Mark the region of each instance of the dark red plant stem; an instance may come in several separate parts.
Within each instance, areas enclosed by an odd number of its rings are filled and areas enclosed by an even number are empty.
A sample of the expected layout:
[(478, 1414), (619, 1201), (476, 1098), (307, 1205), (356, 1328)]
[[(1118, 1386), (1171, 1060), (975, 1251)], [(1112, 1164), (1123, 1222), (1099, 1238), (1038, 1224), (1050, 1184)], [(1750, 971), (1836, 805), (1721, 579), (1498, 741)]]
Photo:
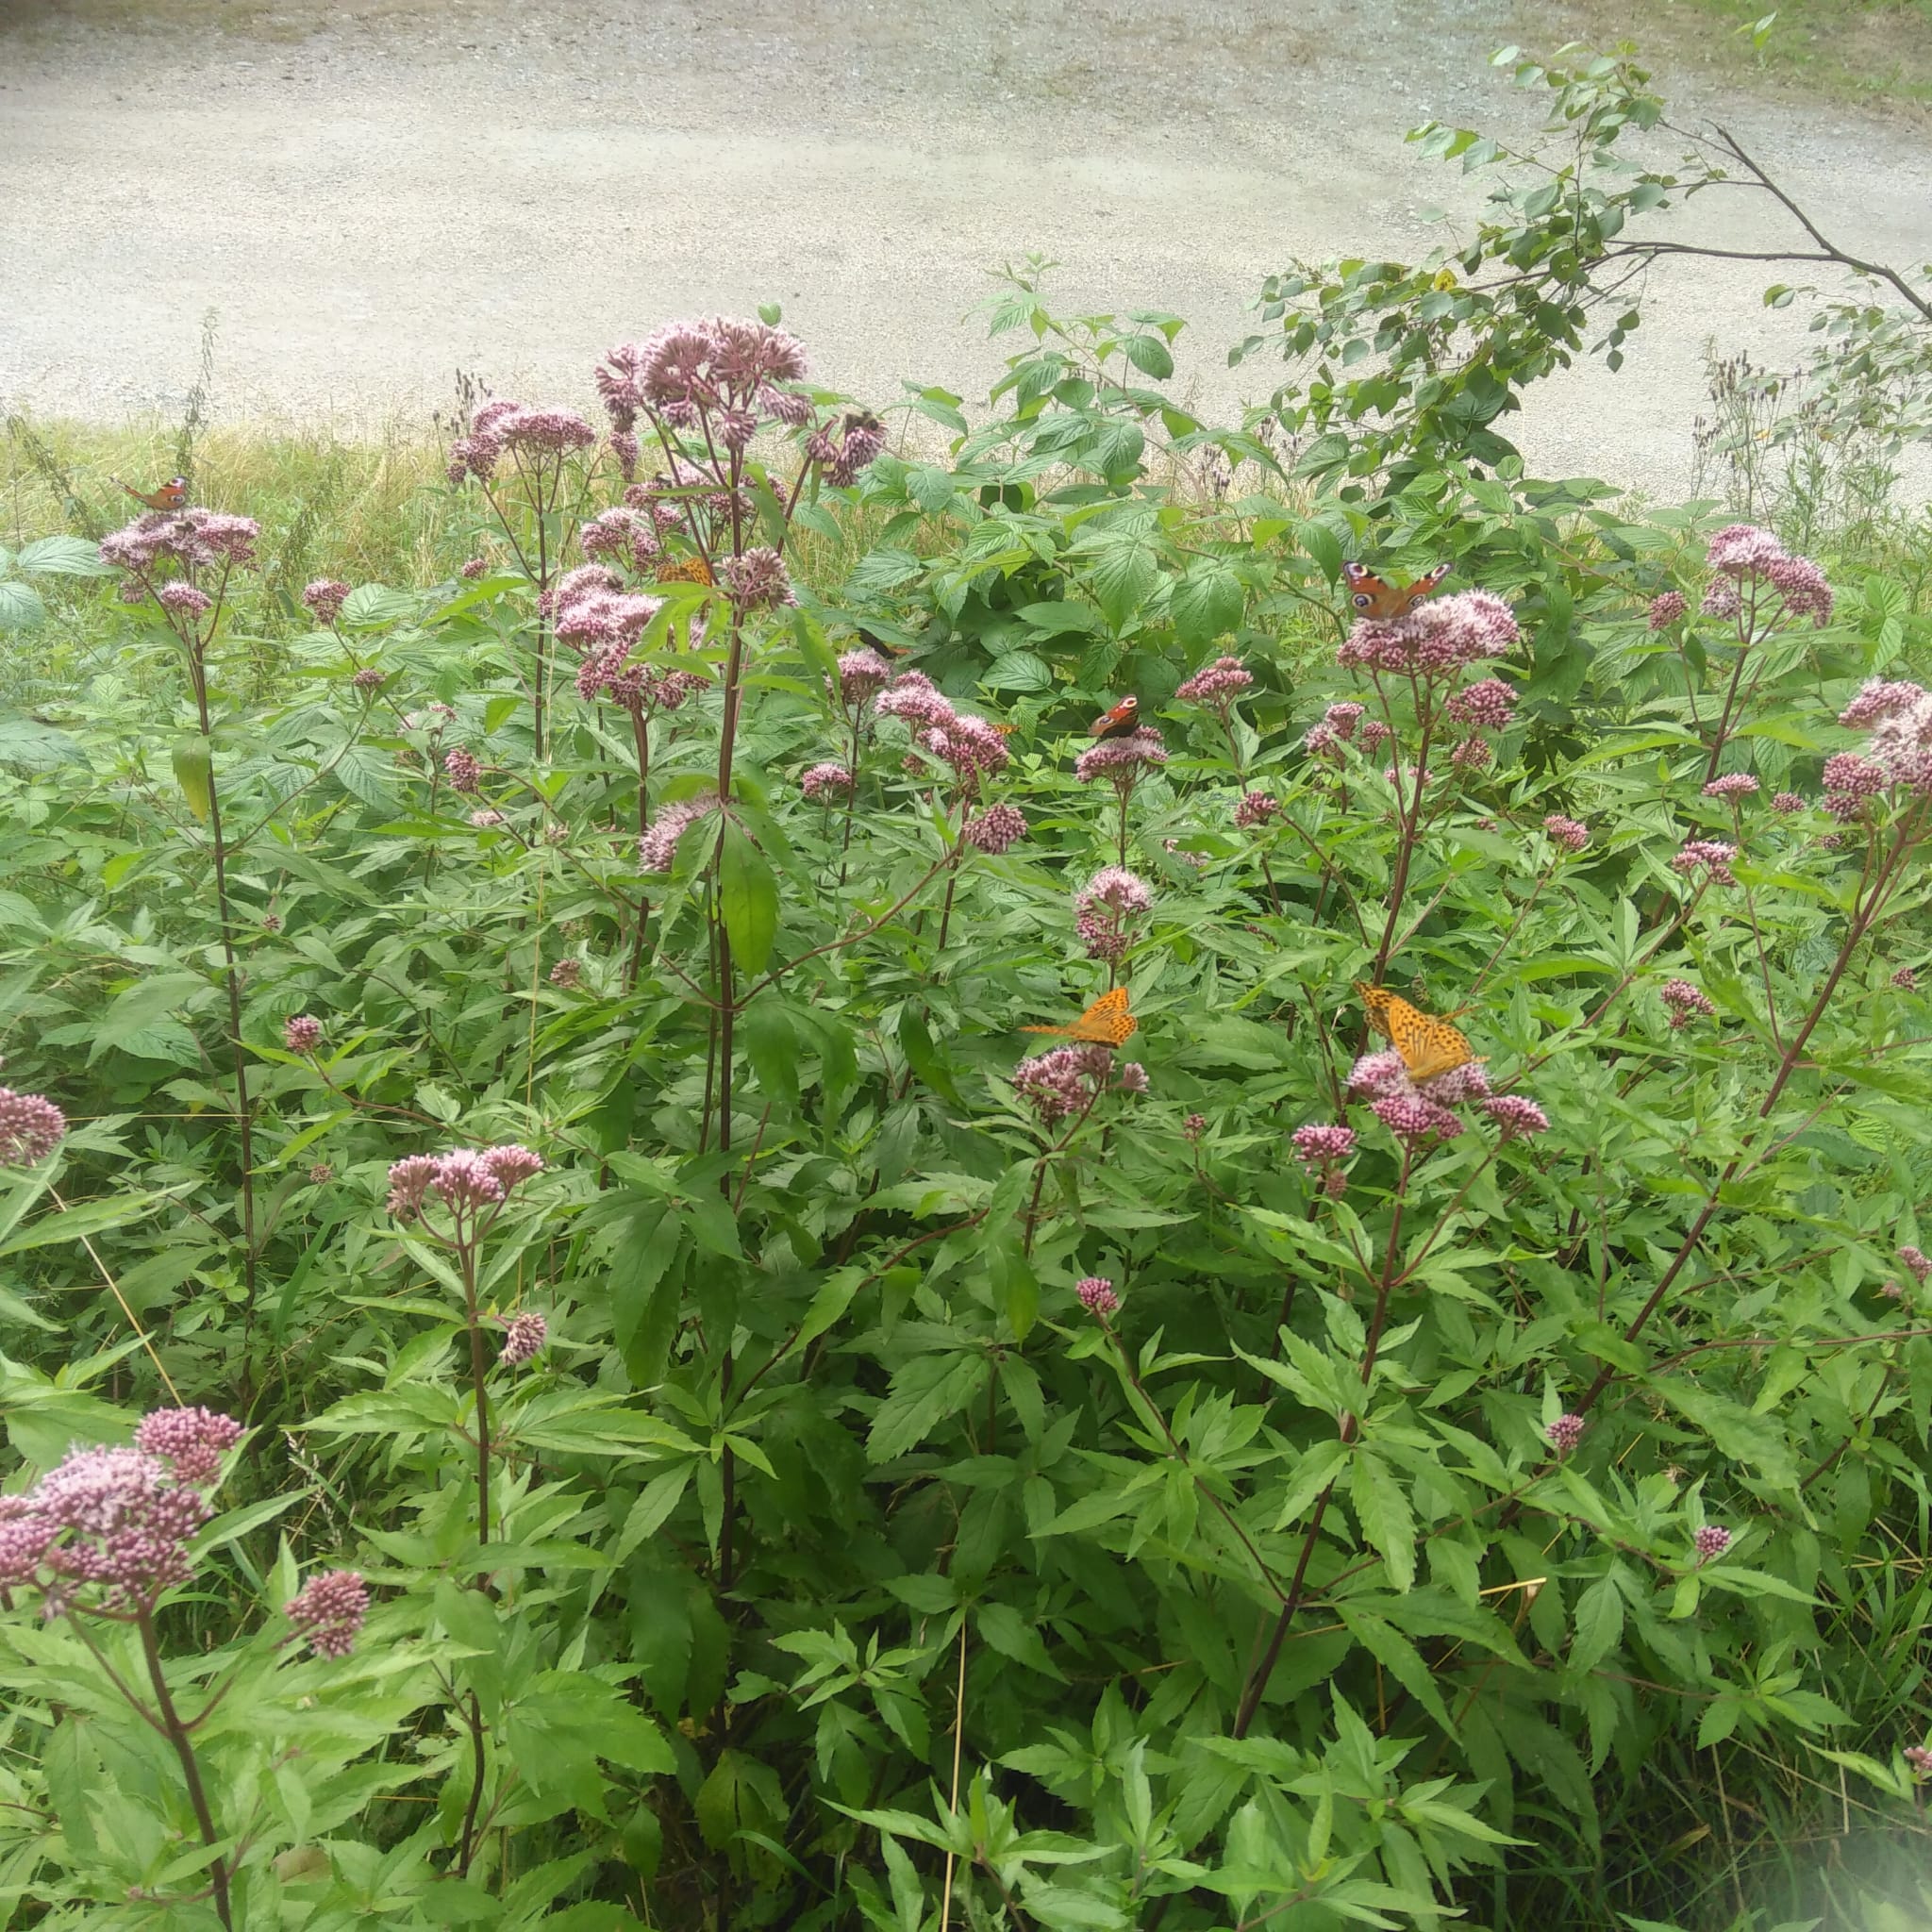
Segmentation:
[(476, 1823), (486, 1774), (485, 1738), (478, 1696), (472, 1690), (465, 1720), (471, 1734), (473, 1752), (473, 1788), (468, 1800), (460, 1834), (456, 1874), (466, 1877), (476, 1848)]
[(458, 1228), (457, 1246), (465, 1293), (471, 1374), (476, 1407), (477, 1492), (478, 1545), (489, 1543), (490, 1528), (491, 1442), (485, 1341), (476, 1298), (475, 1280), (477, 1230)]
[[(134, 1617), (163, 1730), (180, 1762), (191, 1803), (206, 1845), (213, 1847), (219, 1840), (191, 1738), (178, 1714), (167, 1684), (150, 1606), (144, 1603), (138, 1607)], [(210, 1860), (209, 1873), (217, 1912), (225, 1928), (233, 1928), (227, 1868), (219, 1854)]]

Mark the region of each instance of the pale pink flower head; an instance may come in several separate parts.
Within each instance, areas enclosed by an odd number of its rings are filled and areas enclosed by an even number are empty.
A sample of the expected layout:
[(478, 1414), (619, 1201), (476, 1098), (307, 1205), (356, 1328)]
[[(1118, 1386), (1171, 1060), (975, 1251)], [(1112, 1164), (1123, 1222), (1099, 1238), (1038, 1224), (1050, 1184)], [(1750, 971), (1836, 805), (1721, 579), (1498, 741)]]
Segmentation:
[(808, 801), (828, 805), (844, 801), (852, 796), (855, 787), (854, 775), (849, 769), (838, 762), (824, 760), (806, 770), (800, 780), (801, 792)]
[(574, 958), (567, 958), (557, 960), (547, 976), (551, 985), (562, 991), (574, 991), (579, 986), (582, 973), (582, 961)]
[(1021, 1062), (1011, 1076), (1011, 1085), (1045, 1126), (1086, 1111), (1099, 1092), (1105, 1090), (1111, 1076), (1112, 1052), (1108, 1046), (1077, 1043), (1062, 1046)]
[(1924, 1746), (1907, 1746), (1903, 1753), (1904, 1761), (1919, 1782), (1932, 1779), (1932, 1749)]
[(1782, 791), (1774, 794), (1771, 802), (1773, 810), (1782, 815), (1788, 815), (1802, 810), (1806, 805), (1802, 795), (1787, 791)]
[(647, 873), (664, 874), (672, 871), (681, 841), (691, 825), (716, 813), (720, 800), (714, 792), (677, 802), (663, 808), (653, 825), (638, 841), (640, 869)]
[(295, 1632), (307, 1640), (312, 1654), (337, 1662), (350, 1656), (367, 1617), (369, 1599), (366, 1585), (358, 1573), (337, 1569), (313, 1578), (285, 1607), (284, 1613)]
[(353, 689), (365, 693), (373, 693), (380, 690), (387, 680), (385, 673), (375, 667), (364, 667), (354, 674), (350, 681)]
[(1334, 729), (1324, 722), (1319, 722), (1304, 735), (1303, 745), (1307, 752), (1320, 756), (1332, 756), (1339, 760), (1341, 741)]
[(1113, 1283), (1106, 1277), (1089, 1276), (1076, 1283), (1075, 1294), (1088, 1312), (1104, 1321), (1117, 1313), (1122, 1302)]
[(1136, 874), (1119, 866), (1109, 866), (1095, 874), (1076, 899), (1076, 905), (1083, 909), (1097, 906), (1104, 906), (1119, 912), (1137, 913), (1150, 909), (1152, 903), (1152, 889)]
[(1117, 786), (1131, 785), (1143, 769), (1167, 763), (1168, 756), (1158, 728), (1143, 724), (1124, 736), (1103, 741), (1079, 756), (1074, 766), (1075, 778), (1083, 783), (1104, 778)]
[(1669, 1012), (1669, 1024), (1673, 1029), (1679, 1029), (1697, 1017), (1710, 1018), (1715, 1016), (1715, 1007), (1707, 995), (1689, 982), (1678, 977), (1665, 981), (1660, 990), (1660, 997)]
[(1652, 631), (1662, 630), (1680, 621), (1686, 613), (1687, 600), (1681, 592), (1670, 591), (1654, 597), (1649, 607), (1648, 628)]
[(242, 1439), (242, 1425), (232, 1418), (199, 1407), (151, 1411), (138, 1426), (134, 1442), (139, 1450), (171, 1463), (176, 1481), (206, 1487), (219, 1475), (223, 1456)]
[(1904, 1244), (1898, 1250), (1898, 1257), (1912, 1274), (1916, 1282), (1923, 1286), (1932, 1272), (1932, 1261), (1917, 1245)]
[(834, 447), (827, 435), (827, 454), (821, 459), (826, 462), (826, 481), (836, 487), (850, 487), (885, 449), (886, 432), (884, 424), (868, 410), (848, 411), (842, 419), (841, 439)]
[(1916, 991), (1918, 985), (1915, 969), (1910, 966), (1900, 966), (1890, 975), (1890, 985), (1901, 991), (1910, 992)]
[(1810, 559), (1784, 555), (1772, 562), (1767, 571), (1771, 583), (1780, 595), (1787, 613), (1795, 618), (1809, 617), (1815, 627), (1823, 628), (1831, 619), (1835, 595), (1822, 569)]
[(1430, 1099), (1446, 1106), (1453, 1106), (1489, 1099), (1491, 1091), (1484, 1060), (1472, 1058), (1457, 1066), (1427, 1079), (1419, 1091), (1424, 1091)]
[(1732, 1532), (1724, 1526), (1713, 1524), (1707, 1524), (1698, 1528), (1692, 1541), (1699, 1562), (1707, 1562), (1724, 1555), (1733, 1541)]
[(156, 600), (164, 608), (198, 617), (213, 608), (213, 599), (206, 592), (185, 580), (175, 579), (160, 585), (156, 591)]
[(1357, 1059), (1351, 1071), (1348, 1085), (1348, 1092), (1376, 1098), (1394, 1093), (1414, 1091), (1405, 1064), (1399, 1052), (1391, 1047), (1368, 1053)]
[(485, 1150), (482, 1158), (493, 1175), (507, 1191), (542, 1171), (545, 1166), (541, 1157), (522, 1143), (499, 1143)]
[(767, 546), (757, 546), (739, 556), (723, 558), (719, 575), (740, 607), (746, 609), (762, 609), (796, 602), (786, 568), (776, 550)]
[(308, 1178), (311, 1184), (319, 1187), (327, 1185), (334, 1179), (334, 1169), (332, 1163), (325, 1161), (318, 1161), (311, 1164), (308, 1172)]
[(1550, 814), (1543, 820), (1543, 829), (1552, 841), (1572, 853), (1580, 852), (1588, 845), (1591, 834), (1587, 825), (1559, 814)]
[(479, 579), (487, 575), (490, 567), (487, 559), (480, 557), (474, 557), (465, 560), (459, 570), (459, 575), (463, 579), (472, 580)]
[(1357, 1138), (1354, 1130), (1345, 1125), (1329, 1124), (1310, 1124), (1296, 1129), (1291, 1139), (1296, 1157), (1310, 1169), (1320, 1169), (1346, 1159), (1354, 1153)]
[(1144, 1065), (1135, 1060), (1122, 1064), (1114, 1082), (1115, 1090), (1136, 1095), (1145, 1094), (1149, 1090), (1149, 1078)]
[(1669, 860), (1670, 868), (1688, 879), (1702, 874), (1711, 883), (1728, 886), (1736, 883), (1731, 868), (1738, 856), (1736, 844), (1713, 841), (1690, 841)]
[(444, 758), (443, 770), (454, 789), (459, 792), (474, 792), (480, 783), (481, 767), (475, 756), (463, 746), (451, 748)]
[(500, 1353), (500, 1359), (509, 1366), (519, 1366), (533, 1360), (546, 1344), (548, 1330), (547, 1318), (541, 1313), (525, 1311), (511, 1317), (506, 1324), (507, 1332)]
[(1199, 1113), (1191, 1113), (1185, 1117), (1183, 1124), (1183, 1136), (1191, 1144), (1197, 1143), (1207, 1130), (1208, 1124), (1206, 1117)]
[(1024, 814), (1010, 804), (999, 803), (986, 808), (967, 820), (961, 837), (978, 850), (993, 856), (1002, 855), (1026, 835), (1028, 827)]
[(1565, 1411), (1549, 1424), (1544, 1431), (1546, 1439), (1557, 1456), (1563, 1457), (1571, 1454), (1580, 1442), (1586, 1430), (1584, 1417)]
[(495, 420), (491, 428), (504, 448), (532, 456), (558, 456), (594, 445), (596, 434), (577, 412), (562, 407), (538, 408), (513, 408)]
[(1447, 716), (1455, 724), (1500, 730), (1512, 721), (1518, 694), (1504, 679), (1491, 676), (1460, 689), (1450, 696), (1445, 707)]
[(350, 586), (338, 580), (319, 579), (309, 583), (302, 592), (302, 601), (320, 625), (333, 625), (350, 593)]
[(891, 676), (891, 666), (885, 658), (870, 648), (856, 648), (841, 655), (837, 660), (840, 698), (849, 708), (858, 708), (883, 689)]
[(1489, 1098), (1483, 1104), (1483, 1110), (1497, 1124), (1503, 1140), (1524, 1139), (1547, 1132), (1549, 1127), (1547, 1115), (1540, 1106), (1524, 1096), (1504, 1094)]
[(1735, 800), (1754, 794), (1760, 789), (1759, 782), (1754, 775), (1744, 773), (1730, 773), (1710, 780), (1702, 788), (1704, 796), (1728, 801)]
[(1479, 770), (1488, 768), (1493, 761), (1494, 754), (1489, 741), (1479, 737), (1472, 736), (1461, 741), (1453, 748), (1450, 760), (1453, 768), (1460, 770)]
[(1702, 614), (1720, 619), (1735, 618), (1742, 608), (1737, 583), (1726, 577), (1720, 576), (1708, 581), (1700, 601)]
[(1868, 681), (1840, 715), (1839, 723), (1849, 728), (1870, 728), (1884, 719), (1894, 715), (1914, 712), (1926, 703), (1929, 694), (1922, 686), (1908, 681), (1874, 679)]
[(1152, 908), (1152, 891), (1144, 881), (1124, 868), (1112, 865), (1096, 874), (1075, 899), (1075, 931), (1086, 944), (1089, 957), (1114, 962), (1124, 957), (1127, 949), (1130, 926), (1137, 916)]
[(1451, 1139), (1461, 1132), (1461, 1123), (1451, 1110), (1415, 1092), (1387, 1094), (1372, 1103), (1372, 1109), (1397, 1139), (1416, 1145), (1432, 1139)]
[(1337, 739), (1345, 741), (1352, 740), (1357, 727), (1364, 716), (1366, 708), (1360, 703), (1354, 701), (1341, 701), (1328, 705), (1322, 722), (1333, 731)]
[(1244, 792), (1235, 808), (1234, 822), (1238, 829), (1249, 829), (1266, 824), (1279, 813), (1282, 808), (1279, 800), (1269, 793), (1258, 790), (1251, 790)]
[(105, 1585), (104, 1607), (112, 1609), (152, 1603), (161, 1591), (187, 1581), (192, 1573), (187, 1544), (207, 1520), (211, 1508), (195, 1483), (178, 1481), (161, 1458), (137, 1448), (74, 1449), (25, 1499), (33, 1515), (51, 1531), (40, 1559), (65, 1585)]
[(1360, 739), (1365, 753), (1372, 753), (1395, 737), (1392, 727), (1381, 719), (1370, 718), (1362, 722), (1360, 728)]
[(321, 1041), (323, 1034), (322, 1023), (314, 1016), (304, 1014), (291, 1017), (284, 1024), (284, 1042), (289, 1053), (312, 1054)]
[(1235, 698), (1254, 686), (1254, 677), (1234, 656), (1224, 656), (1179, 685), (1174, 695), (1180, 700), (1204, 704), (1224, 715)]
[(69, 1129), (63, 1111), (42, 1096), (23, 1093), (0, 1086), (0, 1169), (34, 1166), (53, 1152)]
[(902, 719), (914, 729), (943, 730), (957, 722), (958, 715), (952, 704), (939, 691), (925, 673), (908, 670), (894, 677), (875, 704), (878, 715)]
[(1474, 590), (1425, 601), (1393, 622), (1360, 618), (1336, 655), (1339, 665), (1398, 675), (1448, 676), (1464, 666), (1507, 654), (1521, 639), (1514, 613), (1503, 600), (1485, 591)]
[(1714, 534), (1707, 544), (1707, 560), (1711, 568), (1736, 579), (1768, 575), (1772, 565), (1785, 557), (1782, 545), (1772, 532), (1757, 526), (1740, 524), (1726, 526)]

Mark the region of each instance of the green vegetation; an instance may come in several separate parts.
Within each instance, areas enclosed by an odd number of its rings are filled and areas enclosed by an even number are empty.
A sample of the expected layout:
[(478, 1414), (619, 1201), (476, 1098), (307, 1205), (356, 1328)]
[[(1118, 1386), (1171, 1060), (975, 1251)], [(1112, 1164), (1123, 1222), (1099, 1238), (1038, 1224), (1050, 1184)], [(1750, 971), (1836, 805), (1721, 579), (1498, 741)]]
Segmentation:
[[(11, 696), (0, 719), (0, 1415), (10, 1454), (0, 1516), (0, 1923), (167, 1927), (498, 1926), (1165, 1932), (1463, 1924), (1497, 1932), (1909, 1932), (1932, 1913), (1932, 691), (1924, 533), (1874, 482), (1922, 425), (1920, 279), (1824, 319), (1856, 352), (1775, 392), (1727, 376), (1705, 446), (1762, 525), (1709, 502), (1648, 509), (1527, 475), (1506, 432), (1524, 389), (1597, 340), (1630, 331), (1624, 222), (1687, 186), (1614, 166), (1617, 138), (1661, 111), (1641, 70), (1610, 60), (1546, 74), (1566, 158), (1536, 172), (1453, 129), (1423, 139), (1497, 179), (1491, 219), (1451, 258), (1284, 270), (1248, 358), (1281, 357), (1278, 392), (1240, 425), (1200, 422), (1169, 395), (1178, 316), (1057, 314), (1039, 263), (1010, 272), (990, 319), (1011, 358), (983, 408), (926, 389), (880, 413), (812, 387), (781, 318), (667, 325), (595, 366), (601, 421), (465, 392), (435, 443), (37, 425), (11, 425), (0, 584)], [(112, 479), (180, 473), (188, 506), (125, 517)]]

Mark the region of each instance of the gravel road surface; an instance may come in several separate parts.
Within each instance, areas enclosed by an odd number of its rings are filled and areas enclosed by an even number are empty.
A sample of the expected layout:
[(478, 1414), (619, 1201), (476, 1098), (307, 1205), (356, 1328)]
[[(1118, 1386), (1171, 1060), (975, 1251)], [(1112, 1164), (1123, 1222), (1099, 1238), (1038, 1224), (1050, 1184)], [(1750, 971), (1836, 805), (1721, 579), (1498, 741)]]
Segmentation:
[[(518, 5), (515, 0), (288, 0), (240, 31), (119, 29), (45, 0), (0, 0), (0, 404), (105, 420), (173, 409), (193, 378), (203, 313), (218, 310), (217, 409), (361, 429), (445, 402), (459, 367), (526, 401), (584, 400), (596, 354), (675, 313), (780, 301), (825, 382), (884, 404), (908, 377), (981, 395), (1000, 356), (967, 311), (991, 289), (988, 269), (1034, 249), (1059, 260), (1053, 298), (1065, 310), (1158, 307), (1190, 318), (1176, 390), (1217, 411), (1272, 388), (1276, 364), (1224, 365), (1260, 277), (1298, 256), (1422, 252), (1431, 206), (1474, 207), (1456, 173), (1407, 154), (1403, 130), (1431, 116), (1527, 135), (1533, 108), (1485, 58), (1523, 29), (1505, 0), (1296, 0), (1205, 6), (1168, 0), (956, 0), (947, 5), (825, 0)], [(1665, 495), (1687, 486), (1705, 339), (1793, 361), (1803, 331), (1757, 301), (1775, 269), (1700, 263), (1652, 277), (1647, 323), (1621, 377), (1593, 365), (1537, 390), (1521, 437), (1544, 474), (1597, 474)], [(1681, 113), (1730, 121), (1850, 246), (1901, 261), (1932, 259), (1932, 140), (1894, 122), (1766, 97), (1683, 97)], [(1736, 198), (1689, 219), (1732, 246), (1761, 246), (1782, 232), (1767, 211)], [(173, 0), (195, 16), (218, 18), (221, 0)]]

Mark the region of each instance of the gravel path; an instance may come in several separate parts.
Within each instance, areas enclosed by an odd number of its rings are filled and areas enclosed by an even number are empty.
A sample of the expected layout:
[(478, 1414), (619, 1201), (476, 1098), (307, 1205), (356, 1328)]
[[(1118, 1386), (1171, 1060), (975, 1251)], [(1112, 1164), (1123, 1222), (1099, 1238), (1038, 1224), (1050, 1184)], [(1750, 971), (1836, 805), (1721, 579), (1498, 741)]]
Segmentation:
[[(192, 377), (203, 312), (220, 311), (216, 404), (222, 412), (366, 426), (446, 401), (458, 366), (528, 400), (584, 399), (596, 353), (675, 312), (780, 301), (824, 380), (880, 404), (908, 377), (981, 395), (1000, 354), (965, 312), (991, 289), (987, 268), (1033, 249), (1059, 259), (1052, 298), (1061, 310), (1154, 306), (1190, 318), (1177, 389), (1217, 410), (1273, 386), (1274, 364), (1224, 365), (1261, 275), (1297, 256), (1421, 252), (1426, 205), (1471, 206), (1454, 173), (1409, 157), (1401, 131), (1430, 116), (1527, 133), (1525, 104), (1484, 60), (1513, 31), (1506, 0), (1186, 5), (1180, 0), (954, 0), (952, 5), (827, 0), (518, 5), (516, 0), (287, 0), (264, 31), (137, 33), (62, 24), (38, 0), (0, 0), (0, 404), (104, 419), (175, 408)], [(1521, 439), (1546, 474), (1595, 473), (1665, 494), (1686, 486), (1704, 338), (1791, 360), (1801, 331), (1756, 300), (1775, 271), (1700, 265), (1653, 278), (1648, 324), (1622, 377), (1592, 367), (1539, 389)], [(1756, 99), (1681, 103), (1732, 119), (1849, 244), (1896, 260), (1932, 259), (1932, 144), (1922, 130)], [(1775, 225), (1734, 200), (1727, 243), (1757, 246)]]

